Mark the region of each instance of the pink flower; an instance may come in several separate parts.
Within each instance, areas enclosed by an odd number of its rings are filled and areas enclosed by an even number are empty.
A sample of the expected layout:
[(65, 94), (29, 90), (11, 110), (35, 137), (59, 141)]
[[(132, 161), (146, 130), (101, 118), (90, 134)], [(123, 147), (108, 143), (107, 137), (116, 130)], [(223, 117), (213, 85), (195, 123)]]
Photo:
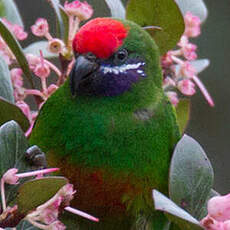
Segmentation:
[(177, 105), (179, 102), (179, 100), (176, 92), (171, 91), (167, 91), (169, 92), (166, 92), (166, 94), (168, 97), (171, 103), (175, 106), (177, 106)]
[(170, 77), (166, 77), (163, 82), (163, 87), (166, 88), (164, 87), (169, 87), (170, 86), (175, 87), (176, 85), (175, 81), (171, 78)]
[(200, 33), (200, 29), (201, 21), (199, 17), (193, 15), (192, 13), (188, 12), (187, 12), (184, 18), (185, 22), (185, 30), (184, 34), (189, 37), (197, 37)]
[(57, 220), (58, 221), (56, 221), (49, 225), (46, 229), (49, 230), (65, 230), (66, 228), (66, 226), (61, 222)]
[(45, 63), (40, 63), (35, 67), (34, 72), (38, 77), (43, 78), (47, 78), (50, 74), (50, 67)]
[(23, 27), (20, 26), (16, 24), (13, 24), (8, 21), (4, 18), (2, 20), (3, 22), (8, 28), (16, 37), (19, 40), (25, 40), (27, 38), (28, 34), (24, 31)]
[(196, 92), (195, 88), (195, 84), (190, 80), (188, 79), (184, 79), (186, 80), (182, 80), (178, 82), (177, 86), (179, 90), (180, 90), (182, 94), (189, 96), (191, 96)]
[(58, 88), (58, 86), (54, 84), (52, 84), (48, 87), (47, 91), (48, 89), (48, 94), (50, 95), (54, 93)]
[(182, 36), (180, 41), (177, 45), (181, 47), (182, 56), (183, 54), (185, 58), (190, 61), (194, 60), (198, 57), (197, 56), (196, 52), (197, 46), (191, 43), (189, 43), (188, 38), (186, 36)]
[(208, 201), (208, 212), (211, 217), (218, 221), (223, 221), (230, 220), (230, 194), (223, 196), (218, 196), (214, 197)]
[(78, 17), (81, 21), (84, 20), (86, 20), (92, 17), (93, 11), (92, 7), (85, 1), (86, 2), (81, 2), (77, 0), (74, 1), (70, 3), (66, 2), (65, 1), (64, 7), (67, 13), (70, 15)]
[(230, 194), (223, 196), (218, 196), (211, 198), (208, 202), (208, 208), (207, 206), (208, 211), (208, 215), (204, 218), (200, 222), (203, 227), (207, 230), (230, 230)]
[(47, 20), (43, 18), (40, 18), (36, 20), (35, 24), (31, 26), (32, 33), (36, 36), (41, 37), (46, 36), (49, 32), (49, 26)]
[(22, 75), (23, 73), (21, 68), (13, 68), (13, 70), (12, 68), (10, 72), (11, 76), (11, 79), (13, 86), (17, 88), (18, 87), (22, 87), (23, 85), (23, 80)]
[(24, 31), (22, 27), (18, 25), (14, 25), (13, 30), (13, 32), (18, 40), (25, 40), (27, 38), (28, 34)]
[(36, 65), (40, 63), (40, 57), (36, 56), (32, 54), (26, 54), (26, 56), (30, 69), (33, 70), (35, 69)]
[(19, 68), (14, 68), (10, 71), (11, 77), (11, 79), (14, 90), (14, 97), (16, 101), (20, 101), (24, 100), (25, 96), (26, 98), (25, 92), (25, 88), (24, 90), (23, 85), (22, 70)]
[(166, 68), (171, 66), (173, 63), (172, 54), (173, 56), (172, 51), (168, 51), (163, 57), (162, 55), (161, 61), (161, 65), (162, 63), (163, 67), (167, 67)]
[(31, 124), (32, 121), (32, 116), (30, 108), (28, 104), (23, 101), (17, 101), (16, 104), (22, 111), (24, 114), (28, 119)]
[(58, 218), (58, 209), (47, 209), (49, 208), (46, 209), (41, 212), (39, 220), (44, 223), (46, 224), (50, 224), (57, 220)]
[(62, 40), (55, 38), (50, 40), (49, 39), (48, 46), (48, 50), (52, 53), (57, 53), (57, 54), (62, 52), (65, 46), (64, 42)]
[(18, 169), (14, 168), (9, 169), (6, 173), (4, 173), (2, 180), (3, 179), (5, 183), (12, 184), (17, 184), (17, 183), (19, 179), (19, 177), (17, 175)]
[(194, 67), (187, 61), (185, 61), (184, 63), (183, 61), (183, 65), (182, 63), (179, 68), (179, 73), (178, 71), (177, 75), (184, 77), (192, 78), (196, 73), (196, 71)]

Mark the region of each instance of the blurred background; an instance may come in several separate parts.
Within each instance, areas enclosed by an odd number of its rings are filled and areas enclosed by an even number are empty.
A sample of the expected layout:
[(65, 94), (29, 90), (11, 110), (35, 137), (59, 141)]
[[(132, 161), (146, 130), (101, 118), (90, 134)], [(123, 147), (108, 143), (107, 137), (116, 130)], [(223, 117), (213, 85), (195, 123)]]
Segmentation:
[[(229, 193), (230, 191), (230, 108), (229, 104), (230, 95), (230, 91), (228, 87), (230, 87), (230, 0), (213, 1), (207, 0), (205, 2), (209, 11), (209, 17), (202, 27), (202, 35), (193, 41), (199, 48), (198, 52), (199, 58), (208, 58), (211, 62), (211, 66), (199, 75), (200, 78), (207, 87), (215, 102), (215, 108), (210, 108), (199, 91), (192, 99), (191, 112), (191, 120), (185, 132), (195, 138), (203, 147), (212, 163), (215, 173), (215, 189), (222, 194)], [(45, 17), (53, 27), (50, 31), (54, 31), (55, 15), (46, 0), (37, 1), (25, 0), (15, 0), (20, 10), (25, 23), (26, 31), (30, 32), (30, 27), (38, 17)], [(94, 16), (104, 16), (109, 15), (109, 11), (103, 0), (88, 0), (88, 2), (94, 6), (95, 12)], [(37, 39), (30, 33), (29, 39), (23, 45), (27, 45)]]

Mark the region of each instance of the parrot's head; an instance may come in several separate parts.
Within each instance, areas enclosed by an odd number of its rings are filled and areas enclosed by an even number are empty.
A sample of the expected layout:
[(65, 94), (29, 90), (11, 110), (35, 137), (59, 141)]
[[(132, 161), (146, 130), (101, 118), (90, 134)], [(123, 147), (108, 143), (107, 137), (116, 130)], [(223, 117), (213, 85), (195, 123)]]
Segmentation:
[(116, 96), (131, 90), (141, 84), (150, 84), (150, 81), (159, 88), (161, 87), (161, 74), (159, 62), (159, 52), (155, 43), (148, 33), (139, 26), (132, 22), (124, 20), (109, 18), (97, 18), (90, 21), (80, 28), (80, 29), (76, 34), (73, 41), (73, 50), (76, 59), (70, 75), (70, 85), (72, 95), (78, 94), (82, 95), (111, 96)]

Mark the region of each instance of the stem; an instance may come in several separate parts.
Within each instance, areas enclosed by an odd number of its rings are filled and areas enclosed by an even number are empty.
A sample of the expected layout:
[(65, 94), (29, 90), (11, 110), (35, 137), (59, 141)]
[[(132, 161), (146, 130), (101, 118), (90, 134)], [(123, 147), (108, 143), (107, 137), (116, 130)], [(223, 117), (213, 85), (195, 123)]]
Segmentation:
[(96, 222), (99, 222), (99, 219), (92, 216), (86, 213), (76, 209), (69, 207), (65, 207), (65, 210), (74, 214), (76, 214), (83, 217)]
[(35, 176), (40, 174), (44, 174), (54, 172), (59, 170), (59, 168), (51, 168), (49, 169), (40, 170), (29, 172), (16, 174), (17, 177), (22, 178), (26, 177)]
[(198, 77), (194, 75), (192, 78), (196, 84), (199, 88), (202, 93), (207, 101), (211, 107), (214, 107), (214, 103), (212, 98), (203, 84)]
[(1, 179), (1, 192), (2, 206), (4, 212), (6, 209), (6, 205), (5, 192), (4, 183), (4, 179)]
[(41, 96), (39, 97), (43, 98), (43, 94), (38, 90), (34, 89), (26, 89), (25, 92), (26, 95), (32, 95)]
[(71, 32), (73, 28), (74, 18), (73, 14), (72, 16), (71, 14), (69, 17), (69, 25), (68, 38), (68, 42), (67, 46), (68, 50), (70, 50), (72, 45), (70, 41), (71, 41)]
[(43, 92), (46, 97), (47, 100), (47, 96), (48, 92), (47, 87), (46, 78), (42, 77), (41, 80), (42, 88)]
[(70, 24), (69, 30), (68, 45), (68, 50), (70, 51), (72, 47), (72, 42), (76, 33), (79, 28), (80, 20), (77, 18), (79, 17), (71, 18), (72, 17), (74, 16), (70, 16)]
[(180, 65), (183, 65), (184, 63), (184, 61), (172, 55), (172, 57), (171, 57), (174, 62)]
[(61, 73), (59, 69), (53, 64), (47, 60), (44, 60), (45, 64), (49, 65), (50, 68), (56, 73), (59, 78), (61, 77)]
[(53, 39), (53, 38), (49, 32), (48, 31), (45, 35), (46, 39), (49, 41)]

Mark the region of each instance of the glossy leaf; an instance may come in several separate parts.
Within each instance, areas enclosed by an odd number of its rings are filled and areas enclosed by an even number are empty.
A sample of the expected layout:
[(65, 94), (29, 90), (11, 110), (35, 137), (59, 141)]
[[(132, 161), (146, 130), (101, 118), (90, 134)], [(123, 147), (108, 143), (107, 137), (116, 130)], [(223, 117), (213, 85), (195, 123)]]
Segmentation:
[[(16, 168), (20, 171), (24, 171), (28, 170), (29, 167), (25, 159), (25, 152), (27, 149), (29, 145), (27, 140), (23, 132), (18, 124), (14, 121), (9, 121), (0, 127), (0, 177), (10, 168)], [(10, 201), (15, 197), (16, 193), (16, 186), (7, 186), (6, 192), (7, 196), (7, 201)]]
[(20, 45), (13, 35), (4, 24), (0, 18), (0, 34), (1, 36), (7, 44), (16, 58), (18, 63), (22, 69), (26, 77), (27, 77), (33, 87), (32, 75), (31, 74), (27, 60)]
[(161, 30), (154, 30), (151, 34), (156, 42), (160, 49), (161, 54), (165, 53), (169, 50), (174, 48), (180, 39), (180, 38), (184, 31), (184, 20), (182, 15), (177, 5), (174, 1), (170, 0), (144, 0), (146, 1), (140, 0), (129, 0), (128, 5), (127, 3), (126, 18), (135, 22), (141, 26), (156, 26), (161, 27)]
[(178, 205), (182, 207), (192, 215), (197, 218), (201, 217), (200, 216), (201, 210), (205, 203), (213, 185), (213, 179), (214, 175), (212, 167), (204, 151), (200, 145), (192, 138), (186, 135), (185, 134), (178, 143), (175, 148), (171, 162), (169, 178), (169, 190), (170, 198)]
[(17, 7), (14, 1), (15, 0), (1, 0), (0, 3), (0, 17), (6, 18), (9, 21), (14, 24), (17, 24), (23, 27), (24, 27), (23, 22)]
[(111, 16), (114, 17), (118, 18), (125, 19), (125, 9), (122, 2), (120, 1), (122, 0), (105, 0), (105, 1), (109, 8), (111, 13)]
[(203, 0), (175, 0), (176, 4), (177, 3), (181, 10), (184, 15), (187, 13), (185, 12), (190, 12), (194, 15), (199, 17), (200, 18), (202, 22), (206, 19), (208, 15), (208, 11), (205, 4)]
[(181, 134), (182, 132), (183, 134), (185, 130), (189, 121), (190, 117), (190, 100), (186, 99), (181, 99), (176, 108), (177, 119), (179, 126)]
[(1, 81), (0, 88), (0, 96), (4, 98), (8, 101), (12, 103), (14, 103), (13, 89), (11, 79), (10, 72), (8, 66), (4, 60), (4, 59), (0, 57), (0, 83)]
[(46, 202), (47, 201), (55, 195), (61, 187), (68, 183), (67, 179), (63, 177), (45, 177), (40, 179), (36, 179), (28, 181), (21, 185), (18, 191), (17, 201), (18, 207), (19, 212), (25, 214)]
[(24, 51), (26, 54), (30, 54), (28, 53), (35, 55), (40, 56), (40, 51), (41, 49), (44, 57), (45, 58), (53, 58), (58, 57), (58, 55), (53, 53), (49, 52), (47, 48), (48, 46), (48, 42), (46, 41), (37, 41), (39, 42), (35, 42), (31, 44), (25, 48), (24, 47)]
[(199, 230), (204, 229), (199, 225), (199, 221), (197, 220), (184, 210), (178, 206), (172, 201), (162, 194), (156, 190), (153, 190), (153, 198), (156, 211), (157, 209), (166, 213), (168, 218), (173, 222), (177, 224), (180, 228), (180, 229), (187, 230)]
[(21, 110), (15, 105), (5, 100), (4, 98), (0, 97), (0, 125), (4, 124), (6, 122), (11, 120), (15, 120), (20, 126), (23, 130), (23, 131), (27, 131), (30, 125), (28, 120)]
[(64, 25), (60, 10), (59, 4), (60, 4), (59, 0), (49, 0), (50, 3), (55, 12), (57, 20), (57, 26), (58, 24), (57, 32), (60, 33), (60, 36), (58, 35), (57, 37), (61, 37), (59, 38), (64, 39)]

